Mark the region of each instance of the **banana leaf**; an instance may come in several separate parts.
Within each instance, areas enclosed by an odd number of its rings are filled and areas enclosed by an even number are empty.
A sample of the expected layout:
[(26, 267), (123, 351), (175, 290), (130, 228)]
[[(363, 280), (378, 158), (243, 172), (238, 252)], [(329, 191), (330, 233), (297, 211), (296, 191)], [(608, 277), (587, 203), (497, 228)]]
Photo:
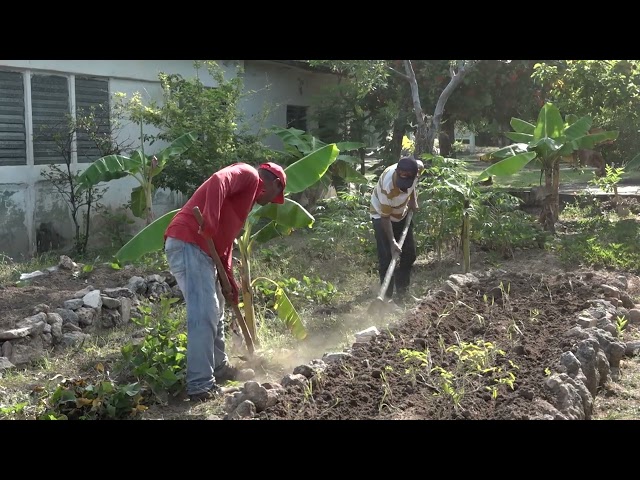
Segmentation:
[(315, 220), (313, 216), (297, 202), (285, 197), (285, 203), (281, 205), (270, 203), (252, 211), (251, 216), (251, 222), (254, 223), (259, 218), (267, 218), (274, 221), (278, 224), (290, 228), (298, 228), (311, 227)]
[(550, 103), (546, 103), (542, 108), (539, 114), (537, 123), (534, 132), (534, 141), (538, 141), (545, 138), (550, 138), (555, 139), (561, 136), (564, 130), (564, 122), (558, 108)]
[(323, 176), (339, 154), (339, 150), (335, 144), (329, 144), (317, 150), (298, 160), (286, 168), (287, 181), (285, 193), (297, 193), (302, 192), (317, 182)]
[(115, 255), (116, 260), (121, 264), (128, 261), (134, 261), (146, 254), (157, 251), (162, 249), (164, 245), (164, 233), (170, 222), (180, 209), (176, 209), (165, 214), (154, 221), (145, 227), (120, 249)]
[(518, 172), (532, 160), (537, 156), (536, 152), (527, 152), (512, 156), (495, 163), (480, 173), (477, 179), (481, 181), (485, 180), (491, 176), (507, 176)]
[(535, 129), (535, 125), (520, 119), (516, 118), (512, 118), (510, 123), (515, 132), (533, 135)]

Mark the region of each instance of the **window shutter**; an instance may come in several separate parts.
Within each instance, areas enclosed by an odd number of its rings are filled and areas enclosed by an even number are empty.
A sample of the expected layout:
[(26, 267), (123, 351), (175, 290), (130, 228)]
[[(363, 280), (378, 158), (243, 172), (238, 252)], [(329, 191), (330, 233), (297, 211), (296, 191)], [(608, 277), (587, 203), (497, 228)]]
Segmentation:
[[(110, 138), (111, 134), (109, 112), (109, 87), (108, 80), (85, 77), (76, 77), (75, 85), (76, 105), (76, 119), (80, 121), (81, 117), (93, 116), (92, 124), (96, 124), (91, 136), (87, 131), (82, 129), (77, 132), (77, 158), (79, 163), (87, 163), (92, 162), (109, 153), (108, 149), (112, 143)], [(104, 145), (102, 149), (98, 147), (96, 140)]]
[(34, 162), (38, 164), (67, 163), (61, 151), (61, 144), (68, 156), (71, 145), (69, 131), (69, 121), (70, 115), (68, 83), (66, 77), (50, 75), (33, 75), (31, 81), (32, 103)]
[(21, 73), (0, 71), (0, 166), (9, 165), (26, 165), (26, 141), (24, 95), (23, 77)]

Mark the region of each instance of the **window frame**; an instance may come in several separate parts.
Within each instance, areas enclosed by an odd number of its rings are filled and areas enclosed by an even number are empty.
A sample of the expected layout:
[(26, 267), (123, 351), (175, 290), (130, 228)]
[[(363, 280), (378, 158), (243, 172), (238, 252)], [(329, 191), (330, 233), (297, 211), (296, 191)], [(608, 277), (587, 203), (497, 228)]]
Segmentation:
[[(32, 81), (33, 75), (66, 77), (68, 92), (69, 114), (74, 121), (76, 120), (77, 107), (76, 98), (76, 78), (101, 80), (106, 82), (107, 92), (107, 104), (106, 108), (109, 113), (108, 120), (110, 129), (112, 120), (110, 116), (111, 108), (111, 83), (109, 77), (87, 74), (79, 74), (45, 70), (10, 68), (0, 67), (0, 72), (16, 73), (21, 74), (23, 82), (24, 106), (25, 136), (25, 144), (26, 163), (14, 164), (16, 163), (6, 163), (0, 158), (0, 168), (12, 166), (15, 167), (35, 166), (40, 167), (45, 167), (52, 164), (59, 165), (63, 163), (51, 163), (43, 162), (35, 163), (34, 145)], [(71, 165), (86, 165), (91, 162), (78, 162), (78, 141), (76, 132), (74, 132), (71, 144)]]

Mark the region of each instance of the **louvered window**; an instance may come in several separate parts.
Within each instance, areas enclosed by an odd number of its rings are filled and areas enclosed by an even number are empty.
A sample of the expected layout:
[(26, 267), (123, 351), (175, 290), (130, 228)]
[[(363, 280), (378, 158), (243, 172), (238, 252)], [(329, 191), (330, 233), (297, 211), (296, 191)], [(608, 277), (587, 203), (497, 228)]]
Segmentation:
[(62, 76), (34, 74), (31, 78), (32, 113), (34, 160), (34, 164), (66, 163), (61, 151), (70, 149), (69, 125), (70, 119), (69, 90), (67, 77)]
[(26, 144), (24, 93), (24, 85), (22, 73), (16, 72), (8, 72), (0, 71), (0, 166), (9, 165), (26, 165), (27, 161)]
[(91, 163), (108, 152), (97, 147), (100, 143), (107, 142), (110, 132), (109, 109), (109, 93), (108, 80), (83, 77), (76, 77), (75, 85), (76, 117), (79, 121), (83, 116), (91, 116), (91, 133), (81, 128), (77, 133), (77, 163)]
[[(111, 137), (109, 79), (103, 78), (57, 74), (20, 72), (0, 70), (0, 166), (62, 164), (69, 160), (73, 163), (90, 163), (111, 152), (113, 144)], [(79, 124), (74, 136), (72, 129), (72, 105), (75, 105), (75, 117)], [(91, 117), (89, 121), (83, 121), (87, 116)]]

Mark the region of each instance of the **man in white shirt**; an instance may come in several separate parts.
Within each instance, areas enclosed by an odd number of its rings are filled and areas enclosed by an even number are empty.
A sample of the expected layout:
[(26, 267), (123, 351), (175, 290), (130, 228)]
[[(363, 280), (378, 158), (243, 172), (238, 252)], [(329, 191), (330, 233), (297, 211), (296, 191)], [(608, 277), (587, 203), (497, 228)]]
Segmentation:
[(384, 170), (372, 192), (370, 208), (370, 216), (372, 220), (376, 241), (379, 264), (379, 277), (382, 284), (393, 255), (397, 251), (400, 255), (398, 264), (385, 295), (385, 300), (389, 301), (393, 298), (394, 286), (396, 291), (395, 303), (402, 306), (406, 299), (412, 267), (416, 259), (416, 248), (413, 236), (413, 221), (410, 226), (402, 248), (398, 243), (405, 225), (409, 209), (418, 210), (416, 189), (421, 162), (412, 157), (403, 157), (395, 164), (388, 167)]

